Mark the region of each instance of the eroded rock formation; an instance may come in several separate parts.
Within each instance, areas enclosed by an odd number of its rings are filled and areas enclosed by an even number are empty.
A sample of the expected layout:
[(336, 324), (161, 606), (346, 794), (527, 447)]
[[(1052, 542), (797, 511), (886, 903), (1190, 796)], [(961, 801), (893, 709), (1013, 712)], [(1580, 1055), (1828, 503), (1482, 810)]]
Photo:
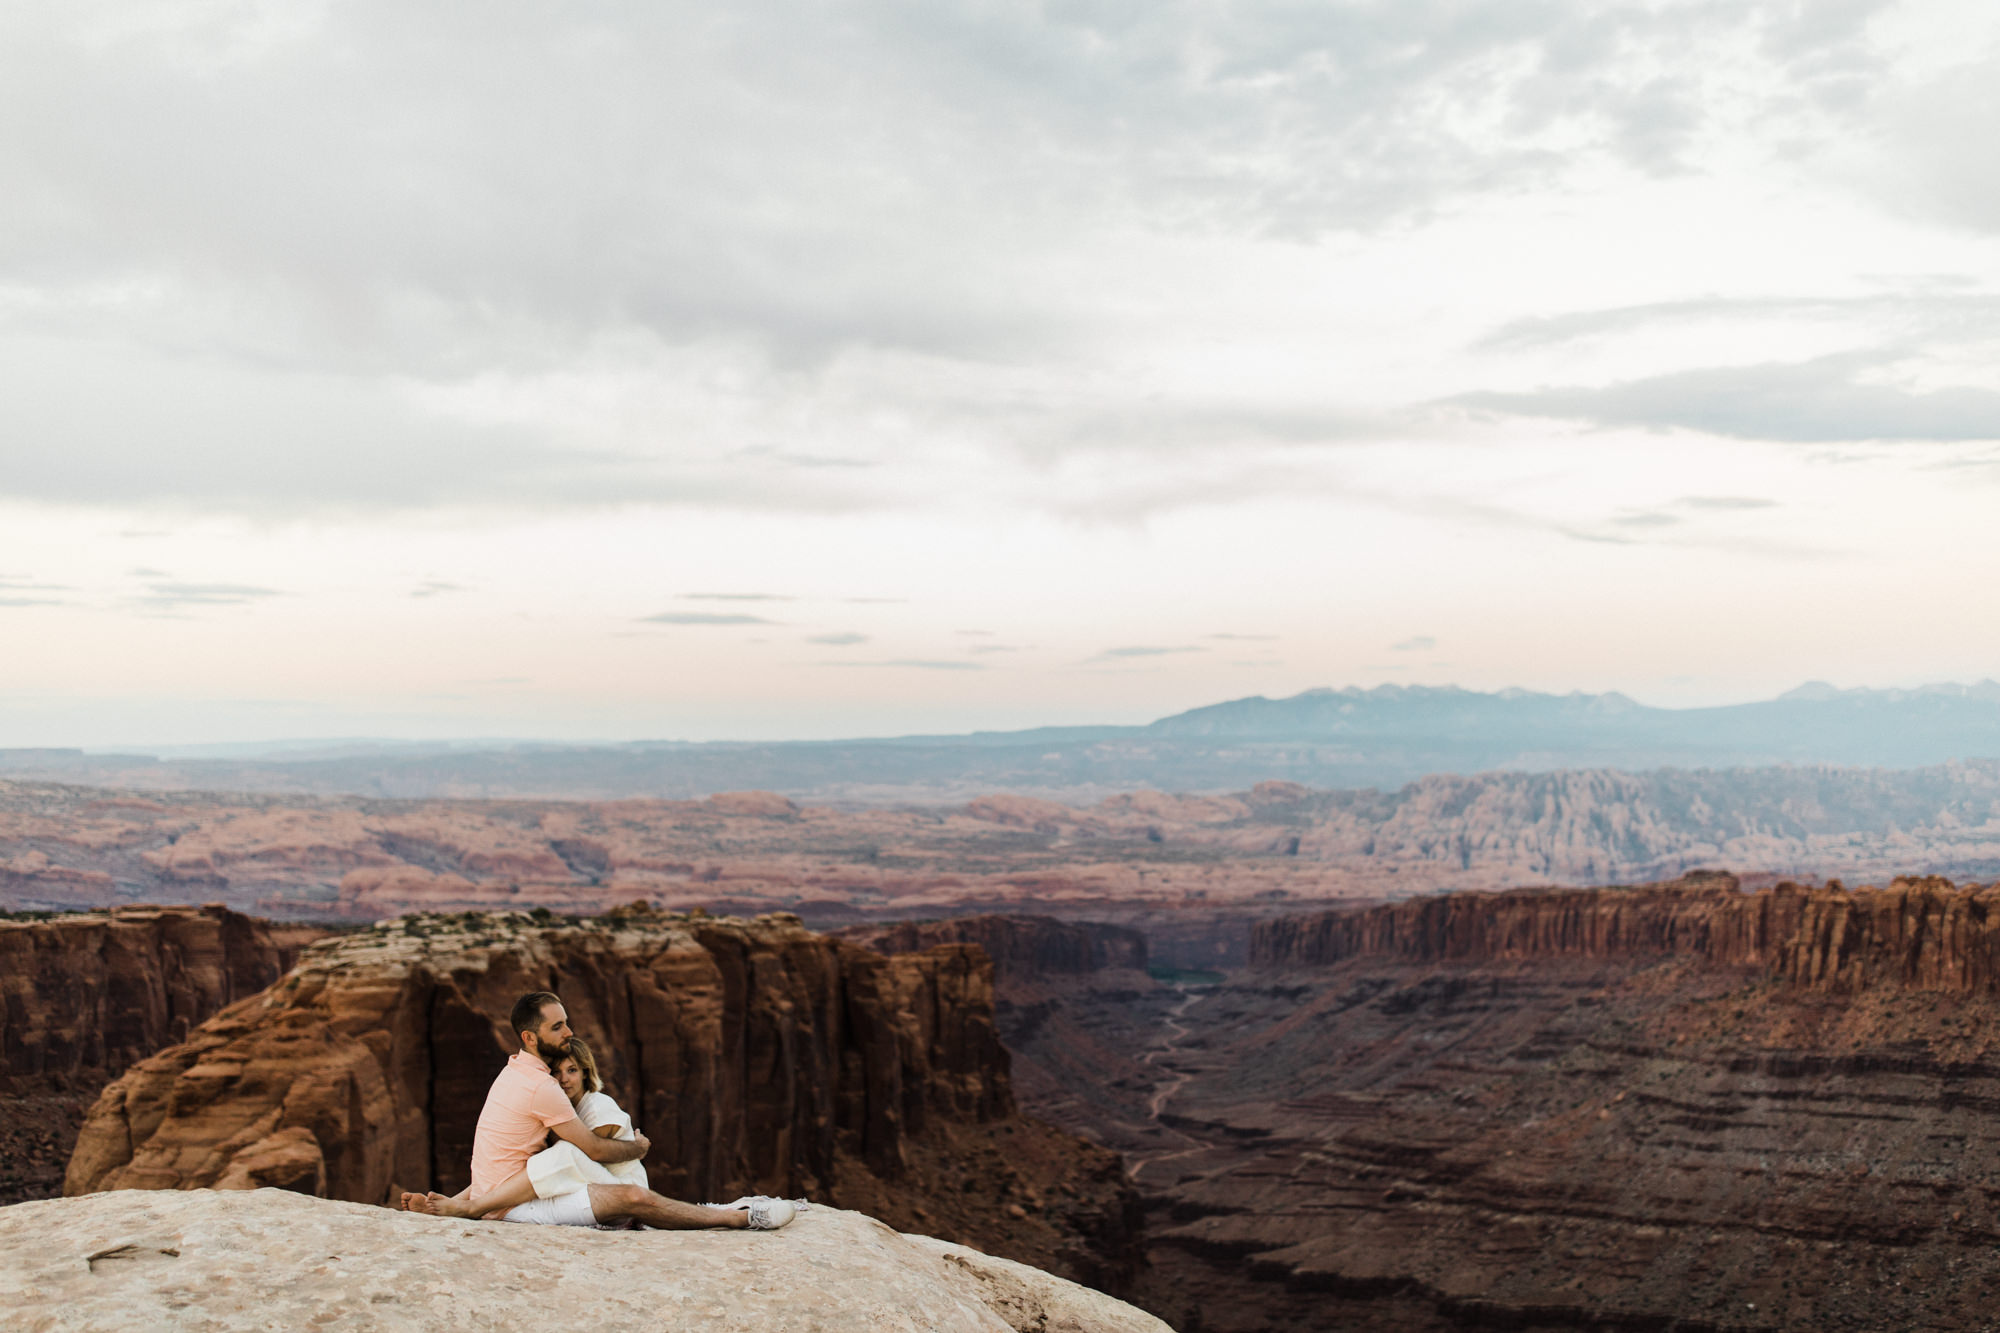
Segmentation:
[(321, 929), (260, 921), (217, 905), (202, 907), (135, 907), (32, 919), (0, 920), (0, 1011), (8, 1034), (0, 1053), (0, 1089), (15, 1091), (119, 1072), (160, 1047), (185, 1039), (194, 1026), (231, 1002), (261, 992), (293, 966), (305, 944), (326, 933)]
[(0, 1303), (11, 1325), (34, 1328), (261, 1330), (318, 1327), (412, 1330), (560, 1327), (566, 1329), (697, 1328), (722, 1333), (809, 1329), (840, 1333), (1169, 1333), (1164, 1324), (1129, 1305), (1028, 1266), (922, 1236), (903, 1235), (864, 1215), (821, 1206), (776, 1233), (612, 1231), (449, 1221), (272, 1190), (245, 1192), (123, 1192), (0, 1208)]
[(1271, 919), (1253, 927), (1251, 961), (1258, 968), (1311, 968), (1365, 956), (1421, 963), (1489, 963), (1523, 959), (1635, 959), (1651, 956), (1685, 957), (1720, 966), (1767, 967), (1773, 977), (1798, 987), (1850, 993), (1876, 986), (1971, 994), (2000, 993), (2000, 885), (1959, 887), (1943, 877), (1899, 878), (1885, 888), (1847, 889), (1836, 881), (1815, 889), (1788, 882), (1749, 894), (1727, 873), (1697, 873), (1677, 881), (1639, 887), (1519, 890), (1501, 893), (1436, 895), (1365, 909)]
[(316, 928), (259, 921), (218, 906), (202, 907), (139, 907), (30, 919), (0, 919), (0, 1018), (6, 1037), (0, 1044), (0, 1203), (56, 1192), (84, 1110), (105, 1082), (165, 1045), (185, 1039), (193, 1027), (230, 1003), (263, 990), (291, 967), (306, 942), (326, 932)]
[(799, 1194), (867, 1210), (913, 1229), (946, 1232), (1109, 1285), (1124, 1280), (1132, 1260), (1118, 1159), (1015, 1114), (1006, 1057), (992, 1026), (992, 966), (976, 948), (956, 944), (892, 958), (814, 934), (786, 915), (747, 921), (629, 909), (587, 922), (540, 921), (523, 914), (409, 917), (319, 945), (275, 988), (229, 1007), (104, 1090), (78, 1139), (65, 1190), (279, 1187), (380, 1204), (404, 1189), (455, 1190), (465, 1185), (473, 1130), (488, 1084), (512, 1048), (505, 1015), (519, 993), (547, 987), (562, 996), (575, 1028), (591, 1040), (610, 1086), (655, 1144), (647, 1167), (657, 1189), (683, 1199), (729, 1198), (744, 1192)]
[(836, 936), (886, 954), (903, 954), (954, 942), (979, 946), (994, 963), (996, 979), (1003, 985), (1011, 979), (1077, 975), (1110, 968), (1145, 970), (1148, 961), (1146, 936), (1133, 929), (1096, 922), (1068, 922), (1049, 917), (981, 915), (948, 919), (850, 927), (836, 932)]
[[(2000, 1275), (2000, 987), (1993, 984), (1992, 889), (1910, 878), (1876, 890), (1785, 886), (1754, 893), (1705, 877), (1626, 890), (1547, 890), (1414, 901), (1267, 927), (1258, 937), (1264, 969), (1164, 998), (1136, 993), (1124, 1004), (1129, 1032), (1152, 1022), (1145, 1081), (1107, 1081), (1123, 1107), (1072, 1100), (1050, 1108), (1125, 1153), (1152, 1209), (1153, 1264), (1135, 1298), (1170, 1320), (1224, 1333), (1344, 1326), (1438, 1331), (1473, 1327), (1675, 1329), (1985, 1328)], [(1067, 1035), (1053, 1029), (1023, 1045), (1024, 1065), (1051, 1058), (1035, 1042)]]
[(0, 903), (40, 909), (120, 900), (220, 902), (274, 916), (367, 922), (409, 911), (500, 910), (542, 905), (563, 912), (596, 912), (633, 899), (742, 914), (788, 909), (819, 925), (1020, 911), (1101, 920), (1111, 912), (1258, 912), (1538, 883), (1603, 884), (1672, 877), (1700, 865), (1733, 865), (1752, 883), (1806, 875), (1883, 876), (1911, 866), (1970, 875), (2000, 864), (2000, 763), (1895, 772), (1807, 767), (1723, 772), (1514, 772), (1428, 777), (1396, 791), (1317, 791), (1277, 781), (1221, 797), (1131, 792), (1080, 805), (993, 795), (953, 808), (830, 808), (751, 791), (683, 801), (390, 800), (153, 792), (147, 795), (0, 781)]

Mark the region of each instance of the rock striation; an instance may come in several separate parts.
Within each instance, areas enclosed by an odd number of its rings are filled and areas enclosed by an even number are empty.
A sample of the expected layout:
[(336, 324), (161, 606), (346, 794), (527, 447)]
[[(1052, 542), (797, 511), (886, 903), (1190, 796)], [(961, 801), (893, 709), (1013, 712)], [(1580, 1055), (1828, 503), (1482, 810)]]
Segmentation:
[[(1993, 889), (1919, 877), (1865, 889), (1787, 885), (1746, 892), (1721, 875), (1632, 888), (1451, 895), (1264, 925), (1256, 940), (1260, 968), (1180, 992), (1169, 1009), (1160, 994), (1096, 995), (1106, 1012), (1121, 1005), (1152, 1079), (1107, 1078), (1106, 1101), (1050, 1102), (1063, 1124), (1123, 1150), (1150, 1209), (1151, 1265), (1133, 1298), (1170, 1320), (1221, 1333), (1270, 1333), (1304, 1327), (1766, 1330), (1983, 1329), (2000, 1286), (2000, 987), (1994, 983)], [(1024, 1047), (1024, 1064), (1053, 1059), (1037, 1042), (1069, 1035), (1052, 1027)]]
[(973, 944), (981, 948), (994, 964), (996, 980), (1003, 985), (1014, 978), (1072, 976), (1108, 969), (1146, 970), (1147, 938), (1136, 929), (1099, 922), (1069, 922), (1045, 916), (1009, 915), (981, 915), (968, 917), (847, 927), (834, 935), (885, 954), (903, 954), (951, 943)]
[(366, 922), (409, 911), (507, 910), (537, 906), (589, 914), (641, 897), (665, 906), (745, 914), (787, 909), (820, 924), (1020, 912), (1134, 923), (1119, 912), (1296, 912), (1313, 903), (1397, 900), (1422, 891), (1502, 889), (1529, 883), (1608, 884), (1672, 878), (1700, 865), (1733, 865), (1752, 883), (1809, 875), (1880, 878), (1905, 870), (1989, 877), (2000, 864), (2000, 764), (1981, 761), (1907, 772), (1808, 767), (1710, 772), (1504, 772), (1426, 777), (1397, 790), (1318, 790), (1272, 781), (1230, 795), (1184, 796), (1137, 790), (1074, 806), (1020, 796), (985, 796), (954, 808), (829, 808), (753, 791), (693, 800), (404, 800), (170, 792), (126, 793), (0, 780), (0, 905), (53, 909), (118, 901), (219, 901), (275, 917)]
[(193, 1027), (230, 1003), (262, 991), (290, 969), (308, 942), (326, 933), (323, 929), (258, 921), (216, 904), (203, 907), (136, 907), (26, 919), (0, 919), (0, 1014), (8, 1037), (0, 1052), (0, 1090), (14, 1092), (115, 1074), (163, 1046), (186, 1039)]
[(1116, 1158), (1015, 1114), (1006, 1054), (993, 1027), (992, 966), (976, 948), (955, 944), (891, 958), (810, 932), (789, 915), (743, 920), (631, 908), (586, 922), (508, 913), (407, 917), (316, 945), (280, 984), (217, 1013), (182, 1042), (139, 1063), (102, 1092), (79, 1136), (64, 1188), (73, 1196), (104, 1189), (283, 1188), (361, 1203), (383, 1203), (405, 1189), (459, 1190), (466, 1182), (473, 1130), (488, 1085), (512, 1048), (505, 1017), (518, 994), (543, 987), (562, 995), (575, 1028), (591, 1040), (609, 1085), (655, 1145), (647, 1167), (658, 1190), (688, 1200), (771, 1192), (863, 1207), (919, 1230), (942, 1230), (1113, 1286), (1130, 1272), (1129, 1205)]
[(1162, 1322), (1112, 1298), (1024, 1265), (923, 1236), (904, 1235), (862, 1214), (816, 1207), (777, 1233), (612, 1231), (457, 1222), (264, 1189), (245, 1192), (119, 1192), (0, 1208), (0, 1301), (10, 1327), (24, 1330), (197, 1328), (227, 1331), (317, 1327), (399, 1330), (525, 1328), (552, 1322), (565, 1329), (698, 1328), (724, 1333), (801, 1329), (864, 1333), (1169, 1333)]
[(1034, 1114), (1087, 1135), (1094, 1142), (1129, 1152), (1151, 1150), (1148, 1132), (1158, 1132), (1145, 1113), (1129, 1106), (1134, 1090), (1151, 1089), (1157, 1078), (1146, 1062), (1145, 1050), (1179, 992), (1146, 971), (1146, 938), (1124, 927), (1040, 917), (988, 917), (849, 928), (840, 935), (888, 952), (932, 946), (940, 942), (973, 941), (1010, 959), (1007, 966), (996, 965), (995, 1022), (1010, 1054), (1016, 1092)]
[(60, 1192), (63, 1169), (86, 1109), (106, 1081), (166, 1044), (185, 1039), (193, 1027), (229, 1003), (260, 991), (290, 968), (307, 942), (325, 933), (321, 928), (261, 922), (213, 904), (207, 907), (141, 907), (23, 919), (0, 919), (0, 1019), (6, 1035), (0, 1046), (0, 1203)]
[(1679, 956), (1718, 966), (1764, 968), (1785, 984), (1842, 994), (1883, 986), (1966, 994), (2000, 994), (2000, 885), (1961, 887), (1942, 877), (1897, 878), (1886, 888), (1847, 889), (1837, 881), (1813, 889), (1786, 881), (1763, 891), (1743, 892), (1733, 875), (1701, 872), (1667, 883), (1626, 888), (1518, 890), (1500, 893), (1435, 895), (1371, 908), (1271, 919), (1252, 927), (1251, 963), (1261, 969), (1324, 967), (1362, 956), (1418, 963), (1489, 963), (1535, 959), (1635, 959), (1651, 956)]

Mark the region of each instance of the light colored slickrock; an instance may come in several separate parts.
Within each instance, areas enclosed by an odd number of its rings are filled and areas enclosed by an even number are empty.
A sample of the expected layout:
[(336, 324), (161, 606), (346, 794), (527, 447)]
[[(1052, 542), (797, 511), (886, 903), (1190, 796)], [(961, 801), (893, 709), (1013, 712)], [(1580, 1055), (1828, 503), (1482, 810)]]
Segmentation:
[(925, 1237), (905, 1236), (860, 1213), (816, 1206), (778, 1233), (612, 1231), (453, 1221), (263, 1188), (255, 1191), (120, 1191), (0, 1207), (0, 1304), (8, 1329), (34, 1330), (450, 1329), (455, 1330), (678, 1328), (766, 1333), (1009, 1333), (1172, 1333), (1164, 1323), (1128, 1305), (1030, 1267)]

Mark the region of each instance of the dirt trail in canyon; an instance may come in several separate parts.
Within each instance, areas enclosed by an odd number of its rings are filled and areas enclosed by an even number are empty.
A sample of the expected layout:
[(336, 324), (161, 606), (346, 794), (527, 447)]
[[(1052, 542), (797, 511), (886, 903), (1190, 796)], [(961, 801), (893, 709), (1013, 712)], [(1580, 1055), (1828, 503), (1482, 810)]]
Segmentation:
[[(1194, 1073), (1168, 1069), (1168, 1077), (1156, 1085), (1148, 1101), (1148, 1118), (1162, 1131), (1186, 1146), (1178, 1151), (1129, 1157), (1128, 1178), (1137, 1181), (1141, 1172), (1146, 1166), (1182, 1158), (1204, 1150), (1209, 1145), (1162, 1120), (1167, 1103), (1194, 1077)], [(1161, 1059), (1178, 1053), (1180, 1041), (1189, 1036), (1190, 1028), (1180, 1020), (1193, 1005), (1210, 993), (1213, 988), (1182, 985), (1175, 988), (1182, 998), (1163, 1016), (1164, 1037), (1141, 1057), (1140, 1064), (1162, 1069)]]

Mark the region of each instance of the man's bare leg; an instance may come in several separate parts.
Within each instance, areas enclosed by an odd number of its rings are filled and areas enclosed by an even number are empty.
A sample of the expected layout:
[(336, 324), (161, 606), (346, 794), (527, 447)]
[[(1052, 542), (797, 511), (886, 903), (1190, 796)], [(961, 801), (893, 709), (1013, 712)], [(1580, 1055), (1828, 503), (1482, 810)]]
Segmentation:
[(536, 1197), (534, 1185), (527, 1170), (523, 1169), (486, 1194), (475, 1198), (448, 1196), (433, 1192), (427, 1194), (403, 1193), (401, 1205), (403, 1209), (420, 1213), (464, 1219), (478, 1219), (530, 1201)]
[(691, 1204), (670, 1199), (639, 1186), (591, 1184), (589, 1188), (592, 1208), (600, 1222), (630, 1218), (650, 1227), (667, 1230), (724, 1228), (743, 1229), (748, 1226), (748, 1213), (743, 1210)]

